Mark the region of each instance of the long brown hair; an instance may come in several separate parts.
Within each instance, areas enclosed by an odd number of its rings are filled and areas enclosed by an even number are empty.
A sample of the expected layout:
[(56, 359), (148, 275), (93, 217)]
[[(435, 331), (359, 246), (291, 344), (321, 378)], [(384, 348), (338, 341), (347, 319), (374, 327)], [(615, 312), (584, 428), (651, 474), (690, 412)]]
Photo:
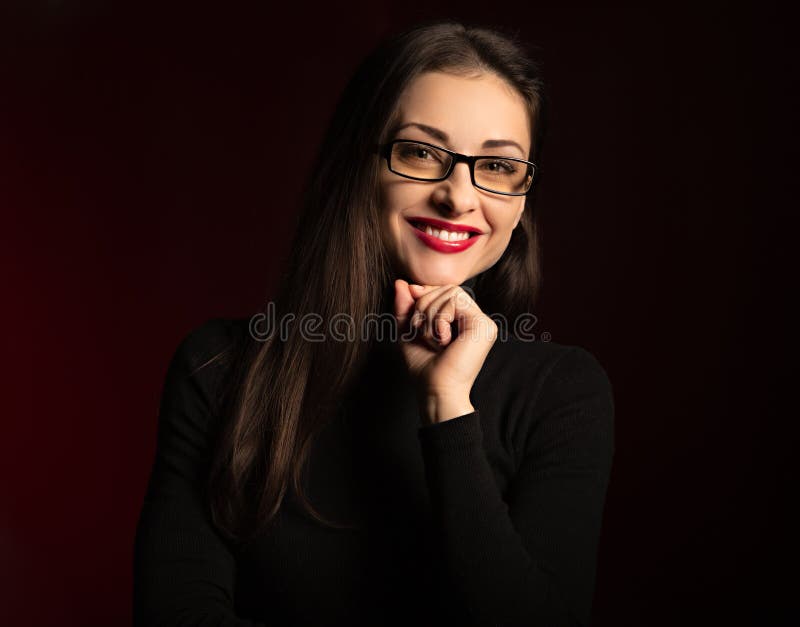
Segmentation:
[[(393, 277), (380, 237), (378, 182), (381, 162), (371, 148), (387, 139), (396, 121), (397, 103), (404, 88), (418, 75), (434, 70), (465, 76), (491, 72), (506, 80), (523, 98), (529, 112), (532, 150), (529, 159), (539, 164), (544, 131), (544, 91), (539, 69), (516, 36), (481, 27), (470, 27), (447, 19), (419, 24), (383, 42), (359, 65), (340, 98), (319, 151), (305, 192), (291, 252), (274, 305), (278, 320), (285, 314), (318, 314), (326, 325), (333, 315), (346, 313), (355, 321), (382, 312)], [(358, 340), (309, 342), (294, 323), (283, 338), (274, 333), (264, 342), (250, 341), (234, 359), (237, 365), (226, 389), (226, 423), (221, 431), (206, 486), (213, 522), (229, 539), (243, 541), (265, 529), (276, 514), (290, 488), (308, 515), (327, 526), (346, 527), (323, 519), (304, 495), (300, 476), (311, 444), (356, 376), (371, 343)], [(508, 319), (532, 310), (540, 282), (539, 249), (531, 192), (526, 200), (526, 209), (501, 259), (478, 277), (473, 288), (484, 311), (498, 312)]]

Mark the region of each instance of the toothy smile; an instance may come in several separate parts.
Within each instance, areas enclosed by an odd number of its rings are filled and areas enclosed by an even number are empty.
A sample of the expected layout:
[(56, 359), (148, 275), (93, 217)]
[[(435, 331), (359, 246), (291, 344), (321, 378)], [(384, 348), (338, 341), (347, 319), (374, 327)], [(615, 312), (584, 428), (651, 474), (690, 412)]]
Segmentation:
[(418, 222), (412, 222), (412, 225), (416, 228), (428, 234), (445, 241), (459, 241), (468, 239), (476, 233), (449, 231), (443, 229), (432, 228), (429, 224), (425, 224)]
[(482, 233), (480, 229), (469, 225), (453, 223), (438, 219), (425, 217), (407, 217), (408, 222), (415, 228), (433, 237), (445, 242), (460, 242)]

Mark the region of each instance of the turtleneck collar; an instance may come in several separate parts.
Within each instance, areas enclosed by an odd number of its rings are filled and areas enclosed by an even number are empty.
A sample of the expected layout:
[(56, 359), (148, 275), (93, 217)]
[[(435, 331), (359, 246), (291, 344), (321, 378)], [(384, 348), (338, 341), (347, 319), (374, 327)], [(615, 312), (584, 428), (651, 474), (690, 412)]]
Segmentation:
[[(474, 292), (475, 287), (474, 287), (478, 279), (483, 273), (480, 273), (469, 278), (460, 284), (462, 288), (465, 287), (471, 288), (469, 289)], [(477, 302), (477, 294), (475, 299)]]

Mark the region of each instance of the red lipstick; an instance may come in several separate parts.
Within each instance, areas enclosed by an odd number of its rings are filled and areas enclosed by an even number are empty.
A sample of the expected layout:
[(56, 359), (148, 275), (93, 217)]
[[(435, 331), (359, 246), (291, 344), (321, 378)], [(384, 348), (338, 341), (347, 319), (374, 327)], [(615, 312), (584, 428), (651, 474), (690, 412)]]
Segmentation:
[(482, 234), (481, 230), (475, 227), (469, 225), (452, 223), (439, 219), (424, 217), (408, 217), (407, 220), (412, 223), (412, 225), (421, 223), (422, 224), (429, 225), (433, 228), (438, 229), (444, 229), (451, 232), (469, 232), (478, 234)]
[[(450, 223), (445, 221), (431, 218), (419, 217), (409, 217), (407, 220), (418, 238), (426, 245), (437, 252), (448, 253), (460, 252), (472, 246), (482, 233), (481, 229), (467, 225)], [(443, 229), (448, 231), (461, 233), (466, 232), (474, 234), (465, 239), (453, 241), (445, 241), (434, 235), (426, 233), (423, 229), (428, 226), (437, 230)]]

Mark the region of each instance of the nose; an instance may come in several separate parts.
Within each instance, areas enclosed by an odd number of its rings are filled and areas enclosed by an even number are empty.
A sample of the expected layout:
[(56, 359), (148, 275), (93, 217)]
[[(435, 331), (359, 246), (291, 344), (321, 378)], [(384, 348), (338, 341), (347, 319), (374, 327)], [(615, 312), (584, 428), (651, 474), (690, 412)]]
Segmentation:
[(479, 203), (478, 191), (472, 184), (468, 163), (461, 162), (456, 164), (448, 178), (441, 182), (434, 193), (435, 203), (438, 209), (447, 215), (456, 216), (475, 210)]

